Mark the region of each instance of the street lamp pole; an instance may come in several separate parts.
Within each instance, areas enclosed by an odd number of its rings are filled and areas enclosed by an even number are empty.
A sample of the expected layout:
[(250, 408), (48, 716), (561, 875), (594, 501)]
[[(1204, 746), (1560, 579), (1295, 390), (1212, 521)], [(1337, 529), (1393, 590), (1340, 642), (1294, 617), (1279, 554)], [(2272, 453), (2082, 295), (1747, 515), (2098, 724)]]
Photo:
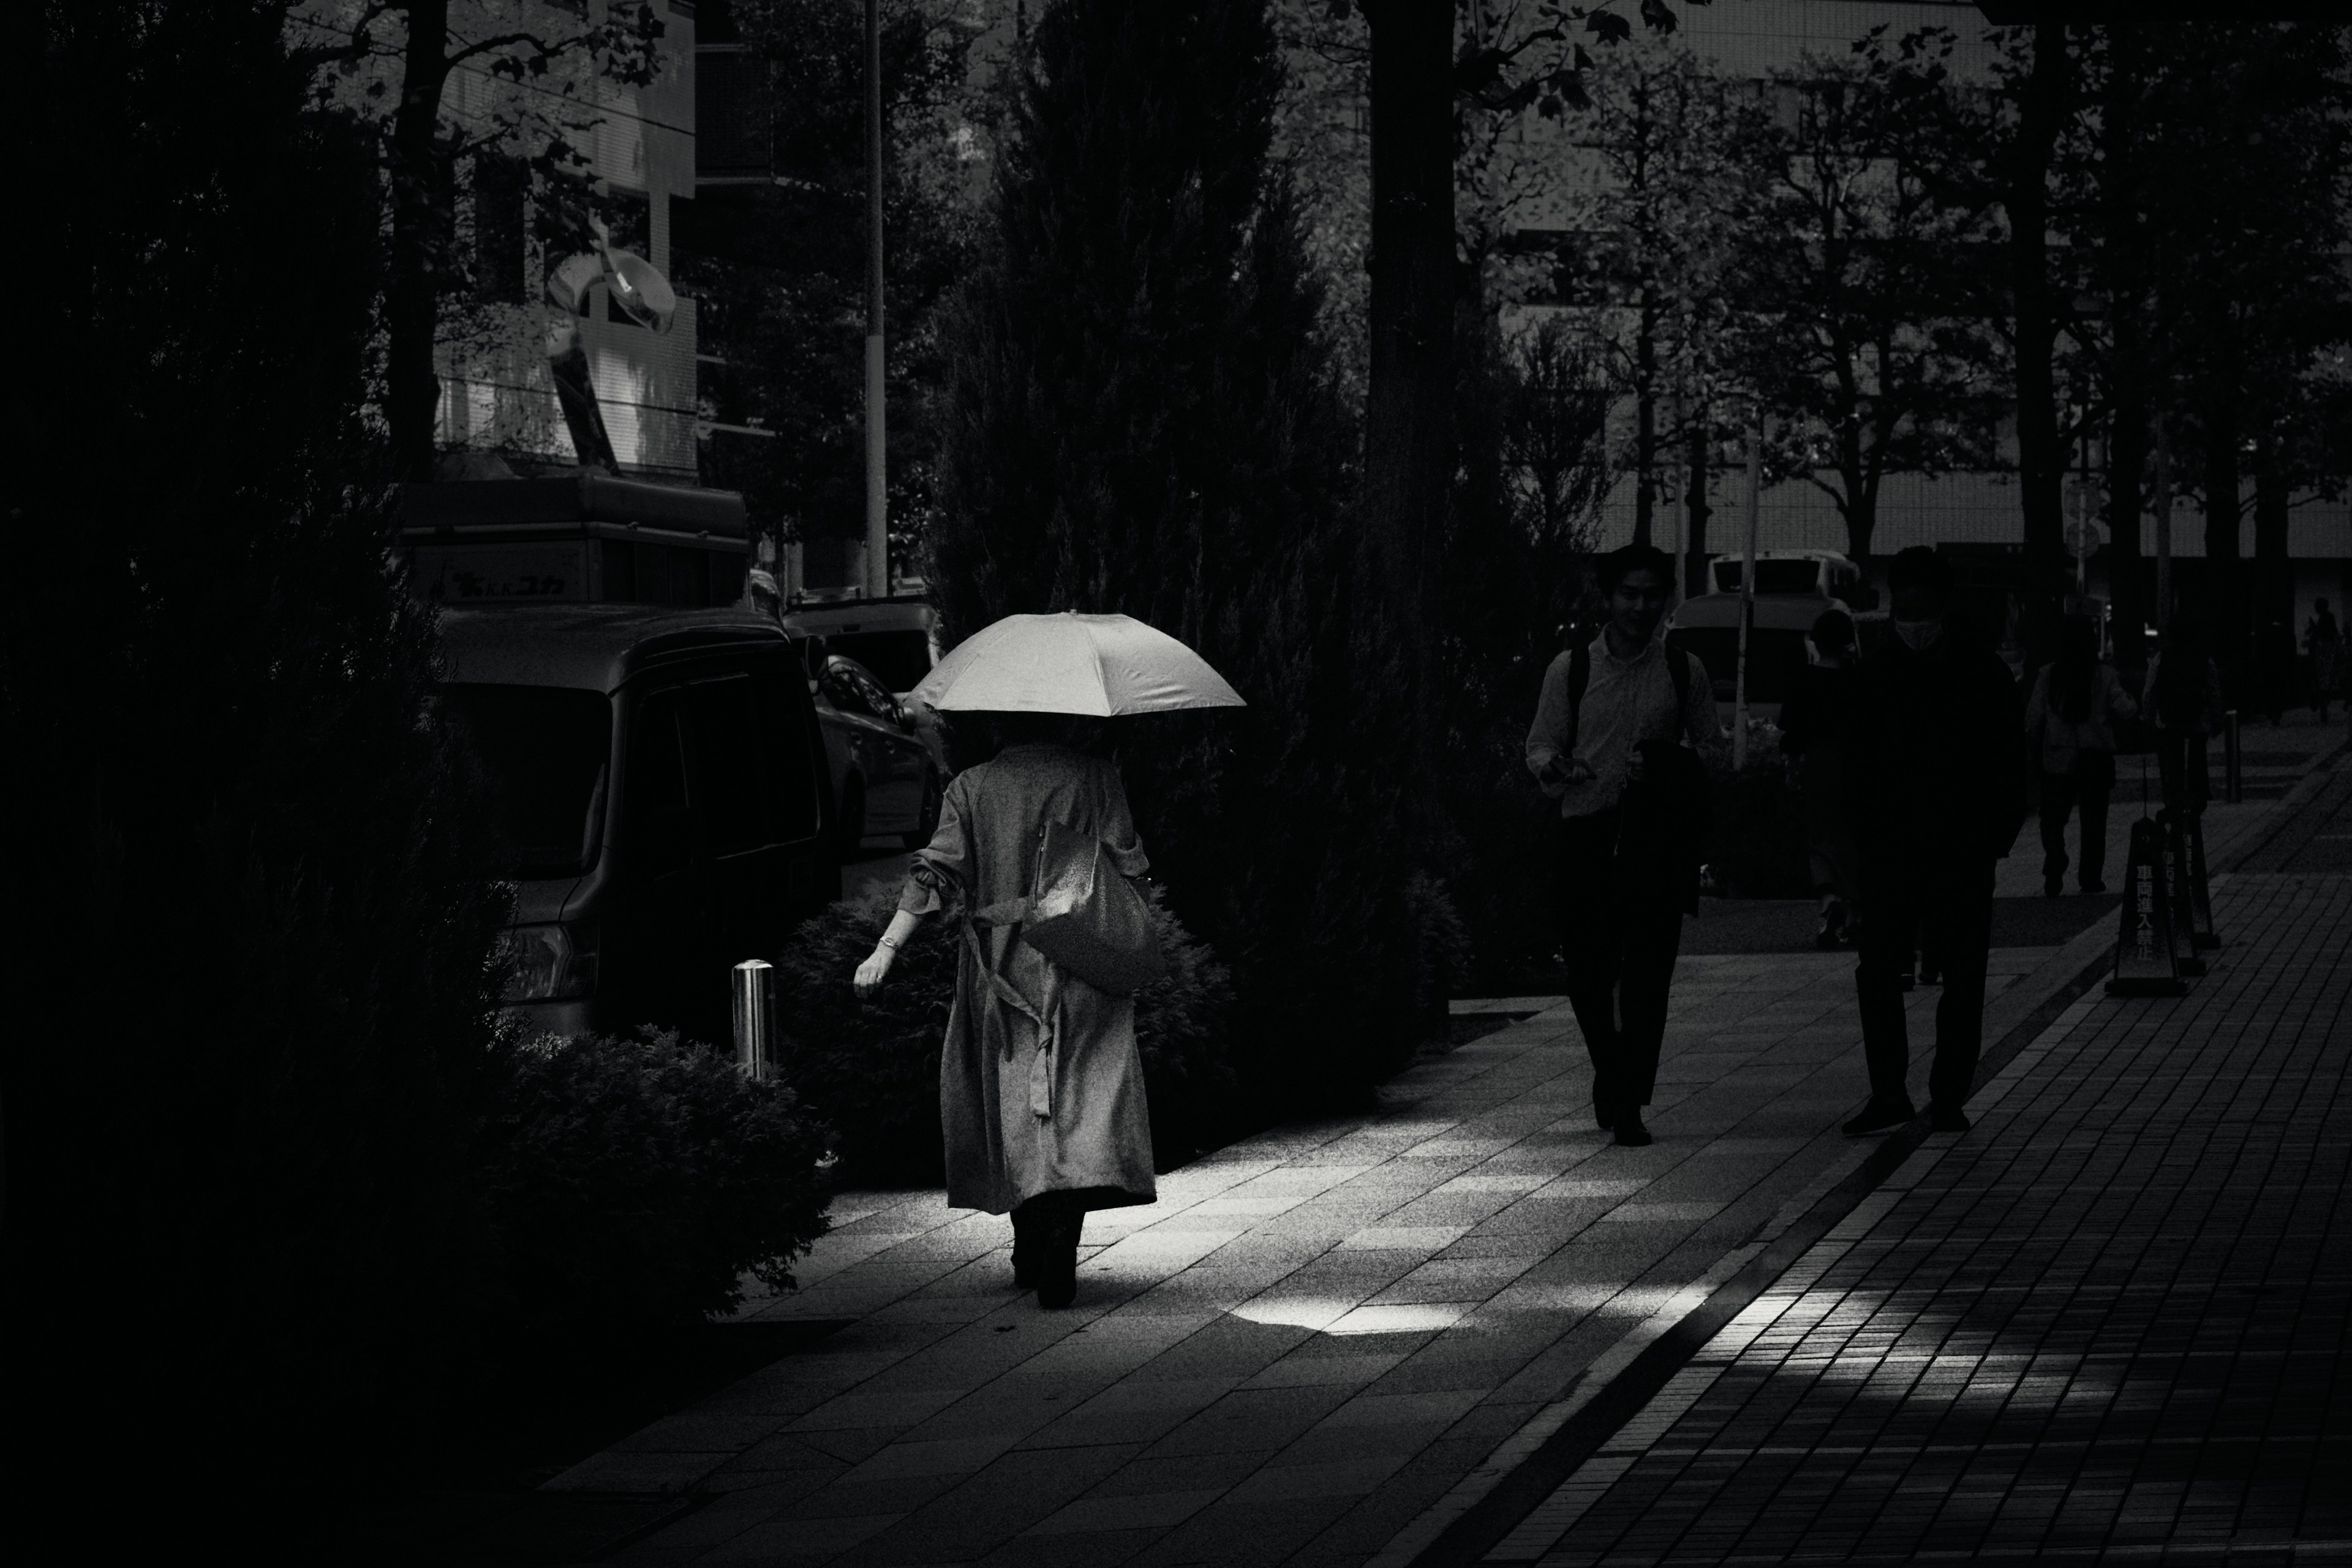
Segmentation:
[(884, 310), (883, 142), (878, 0), (865, 0), (865, 38), (868, 242), (866, 332), (865, 341), (866, 531), (866, 592), (874, 599), (888, 595)]
[(1748, 497), (1741, 578), (1741, 611), (1738, 632), (1733, 749), (1735, 771), (1744, 771), (1748, 752), (1748, 653), (1754, 605), (1756, 568), (1760, 516), (1762, 417), (1760, 403), (1753, 410), (1748, 458)]

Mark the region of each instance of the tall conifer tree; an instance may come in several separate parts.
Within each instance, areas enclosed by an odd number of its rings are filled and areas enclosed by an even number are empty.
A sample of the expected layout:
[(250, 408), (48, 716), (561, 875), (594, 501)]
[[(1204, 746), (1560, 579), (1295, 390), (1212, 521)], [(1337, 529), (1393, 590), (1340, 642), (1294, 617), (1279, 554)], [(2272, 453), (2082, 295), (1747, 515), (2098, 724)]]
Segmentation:
[(1073, 609), (1133, 614), (1194, 646), (1227, 676), (1252, 704), (1244, 713), (1137, 720), (1121, 739), (1130, 789), (1177, 910), (1234, 963), (1247, 1025), (1241, 1057), (1275, 1092), (1360, 1086), (1402, 1059), (1442, 984), (1419, 933), (1443, 920), (1400, 845), (1401, 671), (1369, 668), (1354, 648), (1386, 645), (1356, 601), (1353, 435), (1335, 393), (1289, 184), (1267, 157), (1282, 69), (1262, 0), (1179, 0), (1161, 5), (1067, 0), (1040, 20), (1024, 62), (996, 197), (991, 256), (965, 292), (951, 357), (959, 371), (946, 430), (944, 514), (933, 535), (929, 576), (951, 638), (1008, 613)]

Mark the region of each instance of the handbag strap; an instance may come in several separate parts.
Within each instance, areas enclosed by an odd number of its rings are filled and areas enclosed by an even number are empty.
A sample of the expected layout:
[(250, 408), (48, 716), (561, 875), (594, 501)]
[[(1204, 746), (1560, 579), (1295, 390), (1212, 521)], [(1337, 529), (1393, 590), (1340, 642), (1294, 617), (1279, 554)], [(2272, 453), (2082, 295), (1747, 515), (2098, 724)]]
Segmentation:
[[(980, 942), (974, 918), (967, 918), (961, 922), (971, 957), (978, 970), (986, 979), (996, 999), (1030, 1019), (1044, 1035), (1048, 1028), (1040, 1010), (992, 968)], [(1006, 906), (999, 905), (991, 908), (1001, 909)]]

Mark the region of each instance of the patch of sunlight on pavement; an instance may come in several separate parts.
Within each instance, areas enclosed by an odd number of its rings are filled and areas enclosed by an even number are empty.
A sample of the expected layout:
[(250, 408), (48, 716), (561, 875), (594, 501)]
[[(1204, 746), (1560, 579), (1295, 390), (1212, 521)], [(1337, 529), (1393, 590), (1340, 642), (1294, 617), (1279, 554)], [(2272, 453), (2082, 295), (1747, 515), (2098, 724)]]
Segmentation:
[(1253, 1300), (1230, 1309), (1232, 1315), (1256, 1323), (1302, 1328), (1321, 1332), (1359, 1307), (1354, 1300), (1325, 1298), (1289, 1298), (1267, 1300)]
[(1229, 1310), (1231, 1315), (1259, 1324), (1300, 1328), (1338, 1336), (1437, 1331), (1452, 1327), (1472, 1310), (1469, 1302), (1365, 1306), (1347, 1298), (1296, 1297), (1247, 1301)]

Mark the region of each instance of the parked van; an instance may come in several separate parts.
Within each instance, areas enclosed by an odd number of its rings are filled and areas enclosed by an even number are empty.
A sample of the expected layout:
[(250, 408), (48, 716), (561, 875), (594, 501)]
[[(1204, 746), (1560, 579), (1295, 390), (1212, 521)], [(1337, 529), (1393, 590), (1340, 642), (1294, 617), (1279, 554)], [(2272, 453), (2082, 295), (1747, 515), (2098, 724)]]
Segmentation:
[(730, 970), (740, 960), (774, 957), (795, 925), (841, 895), (831, 795), (814, 710), (790, 640), (773, 622), (740, 610), (681, 611), (641, 605), (570, 605), (444, 610), (440, 621), (447, 668), (441, 710), (462, 728), (498, 790), (520, 894), (509, 940), (520, 963), (508, 999), (532, 1024), (557, 1032), (618, 1031), (654, 1022), (718, 1044), (730, 1036)]
[[(1806, 638), (1816, 618), (1837, 602), (1812, 595), (1757, 595), (1748, 637), (1747, 689), (1750, 716), (1770, 720), (1795, 688), (1811, 658)], [(1687, 600), (1676, 609), (1665, 634), (1669, 645), (1683, 648), (1705, 664), (1726, 722), (1730, 721), (1738, 669), (1738, 632), (1743, 599), (1738, 593), (1716, 593)]]

